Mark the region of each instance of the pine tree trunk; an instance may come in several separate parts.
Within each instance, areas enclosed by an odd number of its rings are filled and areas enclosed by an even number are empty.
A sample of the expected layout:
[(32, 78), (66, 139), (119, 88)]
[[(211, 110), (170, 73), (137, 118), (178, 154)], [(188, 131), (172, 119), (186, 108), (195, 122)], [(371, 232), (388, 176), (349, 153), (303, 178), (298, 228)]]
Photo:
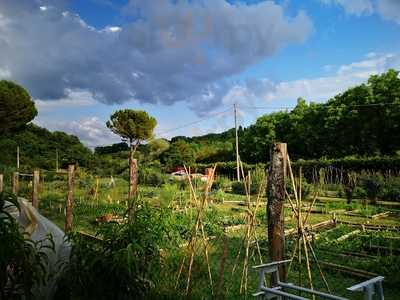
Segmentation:
[(134, 150), (134, 148), (132, 144), (130, 148), (129, 168), (130, 173), (129, 180), (129, 190), (128, 197), (131, 198), (136, 194), (137, 189), (138, 177), (138, 173), (137, 160), (133, 158)]

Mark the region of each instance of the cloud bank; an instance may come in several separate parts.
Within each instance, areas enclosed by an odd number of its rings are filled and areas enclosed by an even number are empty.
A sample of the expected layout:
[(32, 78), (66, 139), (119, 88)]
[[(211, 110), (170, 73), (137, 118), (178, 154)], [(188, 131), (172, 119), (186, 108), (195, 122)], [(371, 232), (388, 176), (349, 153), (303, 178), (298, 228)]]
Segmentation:
[(250, 5), (229, 3), (224, 0), (203, 1), (199, 0), (186, 1), (132, 0), (123, 8), (123, 14), (132, 21), (120, 27), (110, 26), (100, 29), (93, 28), (77, 15), (67, 11), (66, 0), (54, 5), (54, 1), (2, 0), (0, 4), (0, 76), (14, 80), (26, 87), (34, 98), (44, 101), (70, 98), (71, 93), (84, 91), (100, 102), (112, 104), (135, 100), (141, 102), (170, 104), (180, 101), (188, 101), (192, 107), (214, 105), (220, 100), (215, 97), (215, 93), (222, 93), (228, 88), (226, 80), (258, 61), (270, 56), (289, 43), (303, 43), (314, 29), (307, 14), (301, 11), (293, 17), (286, 16), (283, 7), (270, 1)]
[[(343, 92), (349, 88), (360, 84), (366, 82), (371, 75), (383, 73), (390, 69), (400, 69), (400, 54), (382, 54), (368, 53), (364, 59), (350, 64), (338, 66), (332, 75), (307, 79), (301, 79), (290, 81), (275, 82), (267, 78), (248, 81), (243, 84), (237, 85), (231, 88), (223, 97), (223, 102), (227, 104), (234, 103), (240, 103), (244, 106), (254, 105), (257, 106), (271, 106), (271, 102), (275, 100), (285, 103), (294, 103), (298, 97), (302, 97), (309, 101), (320, 102), (326, 101), (337, 94)], [(329, 67), (334, 69), (334, 66)]]
[(342, 6), (346, 13), (350, 15), (362, 16), (365, 15), (373, 15), (371, 14), (376, 13), (381, 17), (386, 20), (393, 21), (400, 24), (400, 0), (319, 0), (323, 3), (331, 5), (337, 5)]

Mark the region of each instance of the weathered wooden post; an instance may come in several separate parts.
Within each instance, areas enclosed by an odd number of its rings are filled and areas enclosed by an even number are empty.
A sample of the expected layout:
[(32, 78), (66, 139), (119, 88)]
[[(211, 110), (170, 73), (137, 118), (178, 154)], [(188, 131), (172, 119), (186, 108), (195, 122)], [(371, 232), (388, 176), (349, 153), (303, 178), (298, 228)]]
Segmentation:
[(14, 193), (17, 197), (18, 196), (19, 184), (19, 172), (13, 172), (12, 183), (12, 189), (13, 195)]
[(134, 159), (132, 156), (130, 159), (130, 177), (129, 192), (128, 197), (131, 198), (135, 195), (137, 191), (138, 179), (138, 170), (137, 159)]
[(74, 165), (69, 165), (68, 168), (68, 191), (66, 203), (66, 208), (65, 225), (65, 229), (64, 227), (65, 233), (66, 233), (70, 232), (72, 228), (73, 214), (73, 199), (74, 185), (75, 169)]
[[(272, 146), (271, 153), (270, 169), (269, 171), (267, 196), (268, 194), (267, 211), (268, 239), (269, 253), (272, 261), (281, 261), (285, 259), (285, 254), (284, 217), (285, 182), (287, 159), (287, 143), (276, 143)], [(283, 281), (286, 279), (286, 269), (283, 263), (279, 268), (279, 272), (280, 280)], [(273, 285), (277, 284), (275, 278), (273, 278), (271, 284)]]
[(0, 174), (0, 194), (3, 190), (4, 176), (3, 174)]
[(40, 177), (39, 172), (38, 170), (34, 170), (33, 174), (33, 178), (32, 195), (32, 204), (37, 210), (39, 207), (39, 201), (38, 196)]

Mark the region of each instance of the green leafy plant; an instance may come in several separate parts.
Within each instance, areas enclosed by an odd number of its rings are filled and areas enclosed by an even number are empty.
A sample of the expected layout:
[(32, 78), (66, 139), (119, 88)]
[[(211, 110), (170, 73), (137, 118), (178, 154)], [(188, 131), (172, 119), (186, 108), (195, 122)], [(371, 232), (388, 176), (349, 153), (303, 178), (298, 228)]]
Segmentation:
[(33, 241), (22, 233), (18, 224), (12, 215), (8, 212), (8, 208), (13, 206), (19, 209), (19, 205), (17, 199), (13, 194), (2, 192), (0, 195), (0, 299), (34, 299), (33, 292), (35, 288), (45, 285), (49, 278), (48, 265), (48, 258), (46, 251), (55, 249), (51, 237), (37, 242)]
[(65, 266), (63, 274), (60, 278), (60, 291), (69, 295), (71, 299), (145, 299), (155, 292), (154, 288), (159, 277), (161, 265), (160, 249), (168, 246), (162, 242), (167, 240), (164, 235), (168, 232), (163, 210), (154, 210), (144, 201), (138, 197), (133, 199), (132, 211), (126, 215), (128, 219), (126, 223), (120, 224), (110, 223), (102, 225), (96, 234), (100, 237), (98, 241), (89, 240), (78, 234), (72, 234), (70, 238), (73, 245), (69, 264)]

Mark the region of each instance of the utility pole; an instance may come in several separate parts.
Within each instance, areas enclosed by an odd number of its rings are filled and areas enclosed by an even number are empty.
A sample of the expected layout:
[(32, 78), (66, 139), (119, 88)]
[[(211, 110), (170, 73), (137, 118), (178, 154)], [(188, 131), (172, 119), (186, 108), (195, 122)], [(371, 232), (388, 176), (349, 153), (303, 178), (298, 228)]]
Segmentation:
[(236, 150), (236, 154), (237, 172), (237, 181), (240, 181), (240, 174), (239, 157), (239, 151), (238, 136), (237, 119), (237, 106), (235, 102), (234, 104), (234, 113), (235, 131), (235, 136)]
[(19, 170), (20, 164), (20, 155), (19, 146), (17, 146), (17, 170)]

